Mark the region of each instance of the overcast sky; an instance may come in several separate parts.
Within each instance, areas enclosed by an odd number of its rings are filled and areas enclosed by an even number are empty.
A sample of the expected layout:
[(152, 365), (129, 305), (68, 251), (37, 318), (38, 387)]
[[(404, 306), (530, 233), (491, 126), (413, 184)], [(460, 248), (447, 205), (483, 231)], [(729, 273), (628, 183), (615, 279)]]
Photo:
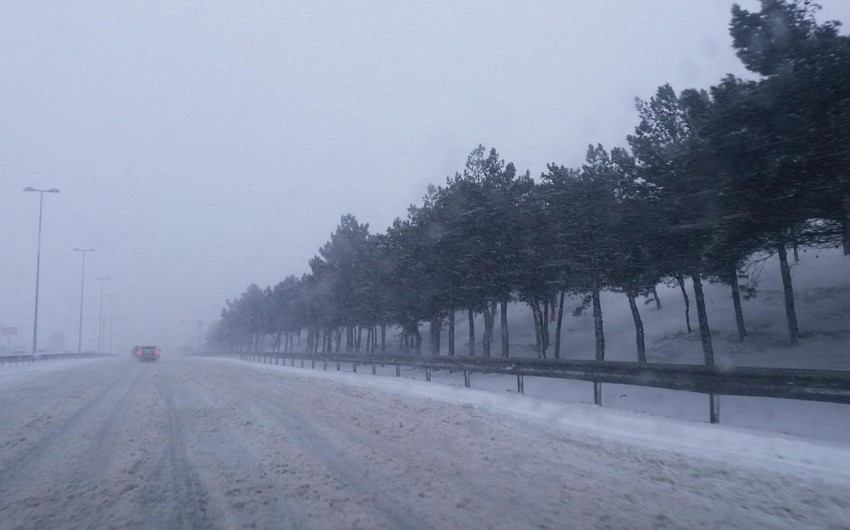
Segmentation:
[[(83, 349), (96, 349), (99, 286), (92, 278), (106, 275), (104, 313), (129, 317), (120, 323), (121, 352), (137, 343), (173, 346), (196, 341), (197, 328), (180, 320), (216, 321), (226, 298), (236, 298), (248, 284), (273, 285), (287, 275), (308, 272), (307, 263), (347, 212), (381, 232), (425, 193), (428, 183), (438, 183), (462, 168), (468, 153), (480, 143), (496, 147), (504, 158), (537, 177), (549, 162), (580, 165), (588, 142), (619, 146), (637, 122), (634, 97), (649, 98), (659, 84), (706, 88), (728, 73), (750, 78), (732, 52), (727, 30), (732, 2), (723, 0), (627, 0), (319, 2), (2, 2), (0, 14), (0, 324), (21, 328), (11, 344), (31, 347), (39, 194), (22, 192), (23, 187), (60, 188), (61, 194), (44, 195), (38, 347), (45, 347), (52, 332), (63, 334), (65, 349), (76, 350), (82, 256), (73, 247), (95, 247), (87, 257)], [(822, 0), (821, 17), (850, 23), (850, 1)], [(757, 1), (741, 1), (743, 7), (758, 9)]]

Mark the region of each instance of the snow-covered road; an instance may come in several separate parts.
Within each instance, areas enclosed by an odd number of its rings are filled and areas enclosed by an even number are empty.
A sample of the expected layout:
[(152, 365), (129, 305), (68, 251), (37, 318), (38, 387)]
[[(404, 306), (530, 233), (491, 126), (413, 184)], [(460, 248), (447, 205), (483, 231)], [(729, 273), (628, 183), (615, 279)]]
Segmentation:
[[(640, 443), (592, 429), (570, 429), (562, 419), (500, 411), (456, 396), (475, 396), (478, 391), (446, 388), (447, 399), (417, 395), (426, 383), (390, 379), (389, 390), (366, 384), (349, 384), (346, 379), (379, 380), (369, 375), (334, 374), (210, 359), (165, 359), (153, 365), (125, 359), (81, 361), (0, 371), (0, 528), (663, 528), (847, 528), (850, 522), (850, 471), (828, 466), (847, 466), (850, 447), (790, 441), (765, 460), (742, 465), (734, 441), (749, 446), (759, 435), (703, 425), (731, 444), (726, 461), (722, 447), (708, 448), (709, 458), (697, 458), (698, 448), (675, 450), (676, 444), (653, 443), (647, 440), (684, 436), (691, 432), (682, 422), (615, 413), (629, 420), (618, 424), (653, 430), (635, 433)], [(584, 415), (607, 412), (577, 404)], [(444, 392), (435, 385), (428, 386), (434, 394)], [(514, 395), (510, 400), (534, 400)]]

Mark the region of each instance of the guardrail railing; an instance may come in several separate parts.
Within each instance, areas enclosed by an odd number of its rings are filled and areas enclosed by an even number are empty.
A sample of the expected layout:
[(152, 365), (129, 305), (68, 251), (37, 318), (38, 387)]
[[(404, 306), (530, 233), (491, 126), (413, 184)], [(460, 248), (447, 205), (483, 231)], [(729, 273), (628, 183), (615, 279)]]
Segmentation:
[(114, 357), (116, 354), (103, 353), (105, 354), (87, 353), (25, 353), (23, 354), (4, 354), (0, 355), (0, 365), (9, 364), (13, 364), (36, 363), (46, 361), (69, 359), (98, 358)]
[(430, 381), (433, 370), (449, 370), (463, 373), (465, 386), (469, 387), (472, 373), (491, 373), (517, 376), (517, 392), (524, 393), (524, 377), (546, 377), (594, 382), (594, 404), (602, 406), (601, 383), (610, 383), (659, 388), (708, 394), (710, 398), (709, 420), (713, 423), (719, 423), (719, 395), (729, 395), (777, 398), (850, 404), (850, 370), (833, 370), (737, 367), (730, 369), (700, 365), (663, 364), (645, 364), (611, 361), (577, 360), (552, 360), (508, 358), (376, 355), (309, 354), (260, 352), (256, 353), (229, 353), (209, 354), (276, 364), (299, 361), (302, 369), (308, 361), (313, 369), (319, 362), (326, 371), (329, 363), (335, 363), (338, 371), (343, 364), (351, 364), (355, 373), (358, 366), (370, 366), (374, 375), (378, 365), (394, 365), (398, 377), (402, 366), (424, 369), (426, 381)]

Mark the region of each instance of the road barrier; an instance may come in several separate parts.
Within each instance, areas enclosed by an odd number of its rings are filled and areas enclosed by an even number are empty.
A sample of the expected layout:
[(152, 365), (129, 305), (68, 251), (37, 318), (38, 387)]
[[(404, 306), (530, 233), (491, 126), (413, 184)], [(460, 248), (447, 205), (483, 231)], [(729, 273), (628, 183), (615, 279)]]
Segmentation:
[(90, 353), (38, 353), (34, 354), (28, 353), (23, 354), (9, 354), (0, 355), (0, 366), (7, 365), (35, 363), (58, 360), (80, 359), (89, 358), (102, 358), (113, 357), (116, 355), (106, 353), (102, 354)]
[(210, 353), (205, 355), (221, 356), (271, 364), (285, 364), (288, 359), (292, 367), (298, 359), (303, 369), (305, 361), (310, 361), (312, 369), (320, 361), (326, 371), (329, 362), (336, 363), (336, 371), (340, 370), (342, 364), (351, 364), (354, 373), (358, 365), (371, 366), (373, 376), (377, 366), (394, 365), (398, 377), (402, 366), (424, 369), (426, 381), (430, 381), (433, 370), (446, 370), (463, 373), (465, 387), (469, 387), (472, 373), (514, 375), (517, 381), (517, 392), (524, 393), (524, 377), (539, 377), (578, 380), (594, 383), (594, 404), (602, 406), (601, 384), (608, 383), (659, 388), (708, 394), (710, 398), (709, 420), (713, 423), (719, 423), (719, 395), (778, 398), (850, 404), (850, 370), (828, 370), (742, 367), (726, 368), (697, 365), (666, 364), (584, 360), (551, 360), (516, 358), (372, 355), (350, 355), (279, 353), (260, 352), (256, 353)]

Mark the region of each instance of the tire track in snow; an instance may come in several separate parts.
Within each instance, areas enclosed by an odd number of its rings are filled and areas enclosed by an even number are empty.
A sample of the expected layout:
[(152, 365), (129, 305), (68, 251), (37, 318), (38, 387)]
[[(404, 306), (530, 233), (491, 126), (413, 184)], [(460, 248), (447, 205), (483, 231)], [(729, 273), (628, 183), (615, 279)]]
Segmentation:
[(152, 476), (148, 478), (148, 485), (143, 495), (143, 503), (159, 506), (164, 513), (164, 520), (157, 521), (161, 528), (204, 529), (213, 527), (208, 515), (208, 497), (196, 471), (188, 460), (184, 433), (175, 402), (174, 395), (166, 371), (163, 376), (159, 378), (159, 385), (165, 401), (165, 423), (166, 439)]
[[(138, 383), (140, 374), (126, 371), (109, 381), (105, 388), (91, 391), (74, 403), (77, 408), (35, 441), (28, 449), (14, 457), (12, 464), (0, 478), (0, 519), (23, 521), (22, 528), (88, 527), (83, 521), (97, 513), (110, 493), (105, 489), (106, 480), (102, 475), (104, 468), (101, 464), (111, 456), (119, 435), (119, 428), (128, 405)], [(68, 412), (60, 408), (53, 413), (59, 417)], [(89, 388), (97, 388), (93, 383)]]
[[(116, 388), (120, 387), (124, 380), (116, 378), (102, 390), (89, 392), (86, 397), (87, 401), (68, 417), (53, 426), (44, 434), (27, 444), (26, 448), (19, 451), (7, 450), (0, 459), (0, 484), (6, 484), (18, 480), (28, 464), (44, 457), (46, 452), (84, 423), (96, 409), (111, 401), (105, 397), (113, 394)], [(62, 411), (58, 411), (54, 414), (59, 415)], [(128, 395), (125, 388), (124, 396)]]
[(378, 493), (367, 479), (367, 472), (357, 465), (356, 461), (346, 457), (338, 448), (313, 427), (308, 419), (296, 410), (288, 406), (280, 399), (275, 399), (266, 389), (258, 388), (243, 381), (237, 385), (225, 378), (225, 382), (237, 393), (244, 395), (246, 403), (284, 428), (285, 432), (301, 449), (319, 459), (323, 465), (350, 487), (355, 494), (363, 495), (369, 498), (369, 505), (360, 505), (367, 513), (371, 513), (376, 522), (383, 522), (387, 527), (395, 529), (415, 529), (430, 528), (423, 520), (411, 521), (410, 514), (401, 510), (399, 501), (391, 497), (383, 487)]

